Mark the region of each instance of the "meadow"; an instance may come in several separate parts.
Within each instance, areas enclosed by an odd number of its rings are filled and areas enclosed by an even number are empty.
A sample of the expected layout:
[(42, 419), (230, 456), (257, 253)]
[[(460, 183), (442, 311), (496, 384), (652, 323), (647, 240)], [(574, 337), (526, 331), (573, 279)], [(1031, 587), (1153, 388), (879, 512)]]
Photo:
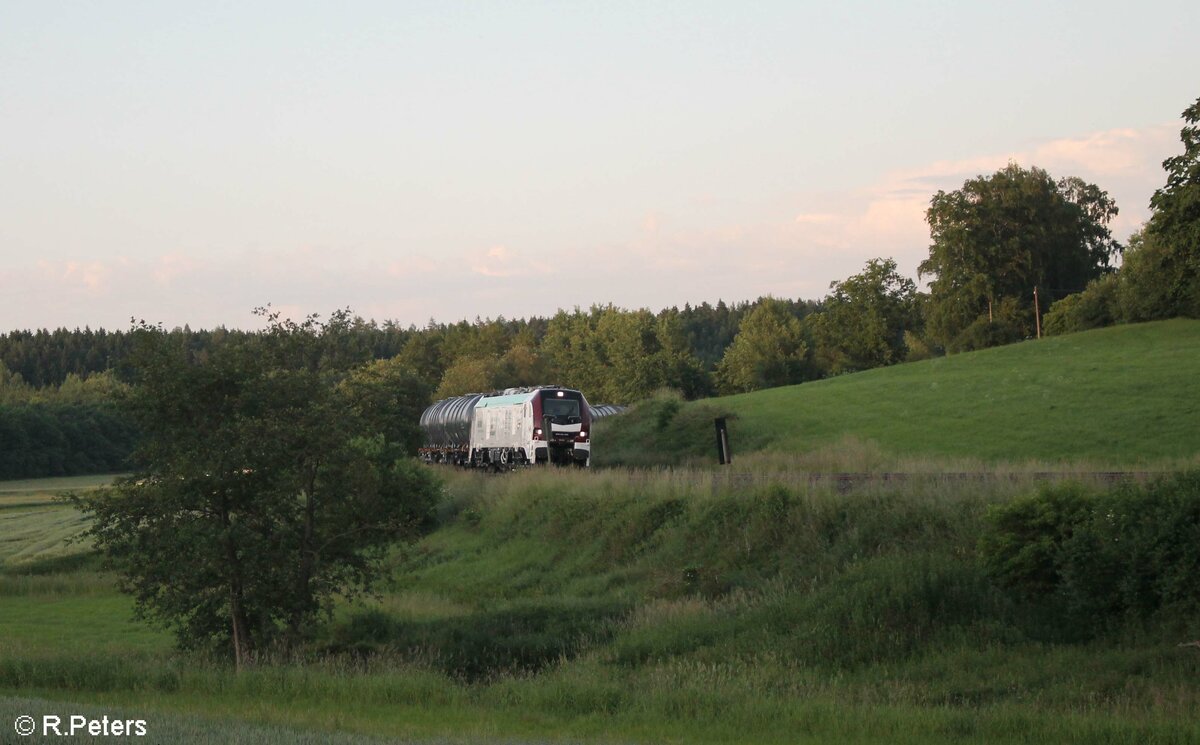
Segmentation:
[(1039, 477), (1022, 473), (966, 484), (932, 475), (893, 483), (865, 482), (845, 487), (809, 479), (768, 459), (766, 476), (749, 482), (700, 470), (525, 472), (490, 478), (446, 470), (437, 531), (389, 557), (389, 579), (370, 602), (342, 605), (300, 658), (265, 660), (238, 675), (226, 661), (176, 652), (169, 635), (131, 619), (131, 606), (82, 546), (67, 543), (57, 553), (46, 547), (72, 518), (71, 507), (45, 502), (0, 510), (32, 521), (24, 539), (37, 553), (11, 547), (0, 568), (0, 711), (7, 720), (29, 708), (127, 712), (148, 720), (159, 737), (203, 731), (212, 741), (326, 741), (478, 742), (976, 742), (1179, 743), (1200, 740), (1197, 648), (1176, 646), (1200, 635), (1192, 615), (1167, 614), (1066, 635), (1042, 609), (1014, 601), (989, 579), (978, 557), (988, 509), (1039, 489)]
[(1200, 320), (1179, 320), (1118, 326), (909, 363), (758, 392), (692, 402), (665, 393), (638, 406), (628, 415), (600, 421), (594, 429), (595, 460), (602, 465), (652, 466), (715, 461), (713, 417), (728, 416), (734, 456), (761, 452), (789, 457), (830, 450), (837, 442), (850, 451), (866, 447), (876, 462), (892, 467), (905, 460), (957, 461), (970, 467), (995, 468), (1031, 463), (1030, 468), (1157, 469), (1195, 462), (1200, 449), (1200, 385)]

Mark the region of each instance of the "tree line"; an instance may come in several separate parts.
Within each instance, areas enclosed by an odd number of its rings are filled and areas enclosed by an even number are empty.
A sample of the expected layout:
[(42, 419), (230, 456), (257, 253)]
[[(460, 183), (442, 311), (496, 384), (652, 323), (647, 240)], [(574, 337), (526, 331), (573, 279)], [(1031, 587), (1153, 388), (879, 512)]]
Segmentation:
[(28, 384), (18, 375), (0, 365), (0, 480), (52, 476), (60, 476), (122, 471), (129, 467), (129, 456), (136, 438), (136, 429), (120, 406), (120, 397), (129, 388), (108, 371), (82, 377), (70, 372), (61, 384), (38, 387)]

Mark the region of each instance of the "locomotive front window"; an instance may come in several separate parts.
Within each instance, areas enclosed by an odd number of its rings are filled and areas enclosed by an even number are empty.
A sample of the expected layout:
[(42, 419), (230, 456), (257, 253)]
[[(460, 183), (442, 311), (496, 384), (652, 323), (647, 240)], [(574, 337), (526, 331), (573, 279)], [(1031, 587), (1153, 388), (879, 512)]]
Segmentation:
[(580, 416), (580, 403), (576, 400), (561, 398), (547, 398), (543, 400), (543, 411), (544, 415), (554, 418), (567, 417), (575, 417), (577, 420)]

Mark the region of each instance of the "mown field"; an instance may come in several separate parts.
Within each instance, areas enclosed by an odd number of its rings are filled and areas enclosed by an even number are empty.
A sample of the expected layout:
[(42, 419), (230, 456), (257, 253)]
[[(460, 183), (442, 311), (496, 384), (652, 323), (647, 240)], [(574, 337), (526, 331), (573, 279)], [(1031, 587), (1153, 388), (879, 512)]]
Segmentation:
[[(663, 395), (623, 416), (601, 421), (593, 434), (598, 464), (645, 466), (716, 460), (712, 417), (729, 416), (734, 455), (759, 452), (795, 457), (823, 451), (815, 465), (843, 470), (878, 467), (903, 467), (903, 462), (933, 458), (941, 467), (949, 458), (968, 468), (1031, 463), (1036, 467), (1151, 468), (1195, 460), (1200, 448), (1200, 392), (1200, 320), (1180, 320), (1119, 326), (861, 372), (799, 385), (689, 403)], [(847, 453), (838, 464), (829, 451), (838, 444)]]
[(118, 711), (148, 719), (155, 737), (201, 741), (478, 742), (1033, 743), (1179, 743), (1200, 741), (1200, 651), (1177, 644), (1200, 637), (1195, 614), (1166, 613), (1071, 634), (1039, 608), (1016, 601), (990, 581), (978, 555), (988, 509), (1040, 488), (1030, 475), (965, 483), (930, 477), (838, 488), (782, 468), (751, 484), (693, 469), (652, 472), (528, 472), (490, 478), (447, 471), (437, 531), (389, 557), (389, 579), (377, 600), (339, 607), (332, 624), (313, 638), (306, 659), (267, 661), (238, 676), (225, 661), (176, 653), (167, 634), (132, 621), (130, 607), (82, 546), (48, 547), (74, 518), (68, 506), (33, 503), (0, 510), (28, 523), (23, 538), (36, 552), (10, 543), (0, 569), (0, 742), (14, 741), (7, 722), (26, 709)]

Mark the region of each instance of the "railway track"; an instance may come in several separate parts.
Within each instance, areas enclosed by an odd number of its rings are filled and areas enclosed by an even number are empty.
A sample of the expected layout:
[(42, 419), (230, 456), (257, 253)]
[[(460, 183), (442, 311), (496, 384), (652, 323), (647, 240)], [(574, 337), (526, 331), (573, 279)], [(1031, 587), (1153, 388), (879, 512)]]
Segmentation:
[(771, 484), (820, 486), (831, 485), (839, 491), (848, 491), (859, 485), (886, 483), (899, 484), (915, 482), (930, 483), (951, 483), (1048, 482), (1074, 480), (1110, 485), (1129, 482), (1143, 483), (1163, 474), (1151, 471), (1079, 471), (993, 472), (987, 471), (965, 472), (799, 472), (763, 473), (733, 472), (729, 473), (679, 470), (656, 470), (652, 471), (632, 471), (628, 474), (635, 479), (640, 475), (647, 481), (659, 479), (664, 476), (700, 487), (710, 485), (713, 490), (745, 488)]

